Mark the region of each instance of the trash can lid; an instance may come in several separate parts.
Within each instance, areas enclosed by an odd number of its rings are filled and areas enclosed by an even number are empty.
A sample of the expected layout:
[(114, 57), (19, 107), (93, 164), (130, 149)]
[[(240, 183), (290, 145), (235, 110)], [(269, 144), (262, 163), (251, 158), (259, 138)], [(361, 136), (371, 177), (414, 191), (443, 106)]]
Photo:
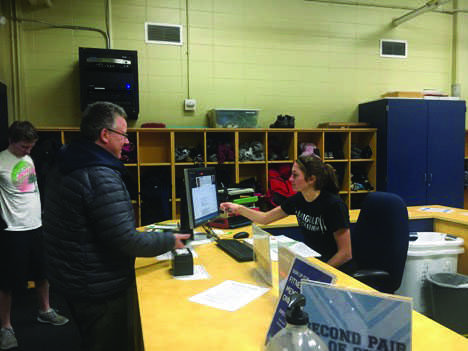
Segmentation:
[(428, 281), (438, 286), (450, 288), (461, 289), (468, 289), (468, 276), (463, 274), (455, 273), (434, 273), (427, 276)]
[(409, 250), (428, 249), (432, 249), (451, 248), (461, 246), (463, 246), (464, 242), (463, 238), (461, 238), (451, 235), (443, 233), (435, 232), (410, 232)]

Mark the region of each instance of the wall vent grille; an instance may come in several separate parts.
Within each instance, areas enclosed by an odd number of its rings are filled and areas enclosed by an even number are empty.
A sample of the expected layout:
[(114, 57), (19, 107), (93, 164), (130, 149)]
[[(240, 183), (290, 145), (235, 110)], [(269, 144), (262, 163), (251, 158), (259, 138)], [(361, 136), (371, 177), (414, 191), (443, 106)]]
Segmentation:
[(384, 57), (407, 58), (407, 47), (408, 45), (406, 40), (400, 40), (380, 39), (380, 57)]
[(183, 45), (182, 36), (182, 26), (180, 25), (169, 24), (159, 23), (145, 22), (145, 42), (148, 43), (166, 44), (173, 45)]

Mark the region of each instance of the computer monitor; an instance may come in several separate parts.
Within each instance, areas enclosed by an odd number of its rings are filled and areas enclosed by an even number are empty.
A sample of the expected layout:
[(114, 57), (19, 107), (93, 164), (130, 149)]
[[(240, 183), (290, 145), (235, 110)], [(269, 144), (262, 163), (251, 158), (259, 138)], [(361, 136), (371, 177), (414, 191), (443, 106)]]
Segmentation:
[(216, 179), (216, 172), (214, 167), (206, 167), (202, 168), (188, 168), (184, 169), (184, 188), (183, 195), (181, 199), (181, 208), (180, 215), (181, 215), (179, 231), (185, 233), (191, 233), (193, 239), (193, 229), (212, 220), (220, 215), (218, 195)]

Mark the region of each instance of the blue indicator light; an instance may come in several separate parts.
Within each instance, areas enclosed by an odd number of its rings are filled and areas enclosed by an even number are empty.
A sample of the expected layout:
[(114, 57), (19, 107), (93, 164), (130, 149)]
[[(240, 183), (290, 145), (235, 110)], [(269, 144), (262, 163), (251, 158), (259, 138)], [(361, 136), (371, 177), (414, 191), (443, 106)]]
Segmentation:
[(129, 90), (131, 89), (131, 86), (128, 82), (125, 86), (126, 89)]

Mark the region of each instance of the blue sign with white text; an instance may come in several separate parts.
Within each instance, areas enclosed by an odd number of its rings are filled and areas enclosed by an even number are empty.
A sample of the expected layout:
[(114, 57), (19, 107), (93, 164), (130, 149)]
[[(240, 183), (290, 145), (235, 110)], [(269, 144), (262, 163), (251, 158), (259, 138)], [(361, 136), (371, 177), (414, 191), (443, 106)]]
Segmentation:
[(304, 282), (301, 286), (302, 292), (306, 299), (304, 310), (309, 316), (309, 328), (315, 332), (328, 346), (330, 351), (411, 351), (412, 318), (412, 305), (410, 299), (387, 295), (380, 295), (370, 292), (353, 291), (343, 288), (318, 284), (311, 282)]

